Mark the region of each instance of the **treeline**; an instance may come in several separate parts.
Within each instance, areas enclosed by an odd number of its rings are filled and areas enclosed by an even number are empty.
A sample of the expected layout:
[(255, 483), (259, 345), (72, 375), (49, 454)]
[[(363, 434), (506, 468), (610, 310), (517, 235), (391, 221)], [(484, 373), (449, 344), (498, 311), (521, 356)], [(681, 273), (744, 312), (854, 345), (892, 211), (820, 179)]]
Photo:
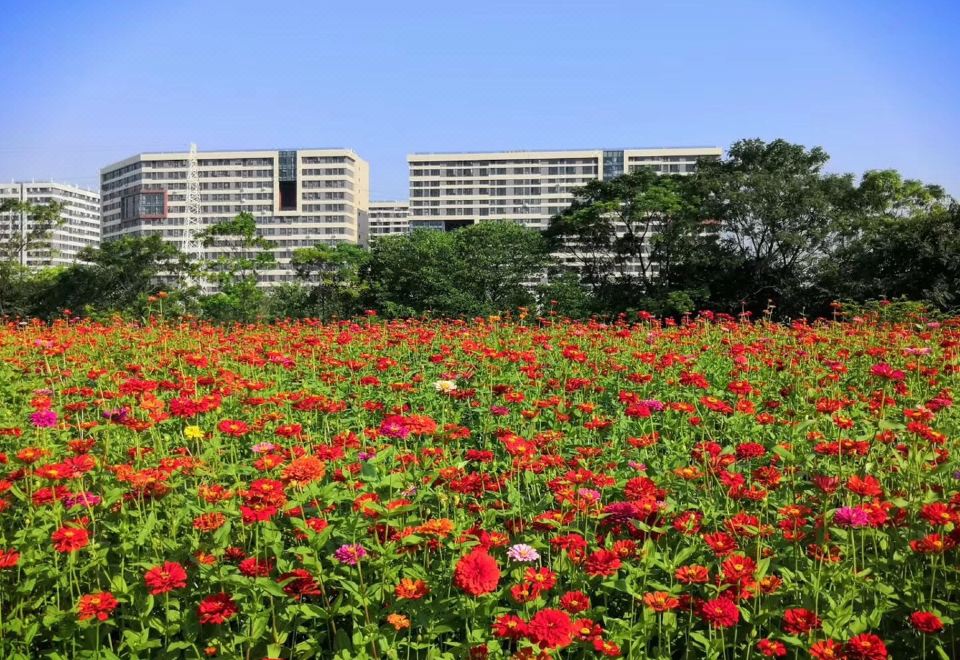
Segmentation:
[[(347, 245), (311, 247), (294, 252), (295, 280), (269, 288), (257, 287), (258, 275), (275, 268), (271, 243), (259, 235), (249, 213), (208, 229), (201, 238), (219, 257), (197, 264), (158, 238), (125, 238), (82, 253), (83, 262), (62, 269), (31, 272), (18, 266), (10, 246), (0, 256), (0, 315), (47, 318), (63, 314), (147, 313), (190, 314), (221, 321), (248, 321), (294, 317), (344, 318), (371, 309), (388, 316), (482, 316), (520, 308), (575, 317), (608, 316), (644, 310), (657, 315), (679, 315), (703, 309), (729, 313), (772, 313), (780, 317), (830, 315), (836, 304), (908, 298), (944, 311), (960, 307), (960, 206), (942, 188), (903, 178), (894, 170), (867, 171), (861, 178), (824, 172), (828, 154), (784, 141), (743, 140), (734, 144), (724, 159), (702, 161), (693, 175), (660, 175), (646, 169), (611, 180), (592, 182), (577, 192), (571, 206), (554, 218), (542, 234), (510, 221), (486, 222), (450, 233), (427, 231), (378, 238), (370, 250)], [(49, 208), (32, 209), (39, 219), (50, 219)], [(218, 293), (203, 294), (214, 284)]]

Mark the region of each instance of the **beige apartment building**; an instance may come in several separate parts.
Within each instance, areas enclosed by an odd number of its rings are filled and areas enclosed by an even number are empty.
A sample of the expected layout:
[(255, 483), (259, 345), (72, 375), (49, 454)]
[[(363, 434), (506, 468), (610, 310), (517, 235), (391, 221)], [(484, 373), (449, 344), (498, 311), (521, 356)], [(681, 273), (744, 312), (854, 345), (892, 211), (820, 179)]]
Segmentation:
[(573, 198), (573, 190), (593, 180), (606, 180), (647, 167), (659, 173), (684, 174), (694, 171), (699, 158), (718, 158), (723, 154), (720, 147), (685, 147), (611, 150), (526, 151), (459, 153), (421, 153), (408, 155), (409, 177), (409, 221), (411, 229), (421, 228), (449, 230), (490, 219), (513, 219), (531, 228), (545, 229), (551, 217), (568, 207)]
[[(36, 268), (67, 265), (76, 261), (78, 253), (85, 247), (99, 247), (101, 237), (100, 218), (100, 195), (96, 192), (72, 185), (52, 182), (33, 182), (0, 183), (0, 200), (9, 199), (40, 205), (48, 204), (53, 202), (61, 204), (60, 218), (62, 222), (49, 230), (45, 246), (38, 250), (19, 250), (19, 261), (21, 265)], [(13, 235), (25, 236), (34, 229), (31, 219), (26, 213), (0, 213), (0, 239), (5, 241)]]
[[(369, 165), (350, 149), (314, 149), (278, 150), (196, 152), (196, 170), (199, 183), (199, 222), (202, 228), (233, 218), (243, 210), (253, 215), (260, 233), (275, 244), (276, 268), (261, 273), (261, 283), (268, 284), (289, 280), (294, 274), (288, 263), (294, 250), (319, 244), (361, 243), (361, 229), (366, 225), (369, 202)], [(184, 250), (188, 215), (188, 183), (191, 155), (188, 151), (165, 153), (141, 153), (101, 169), (101, 188), (104, 241), (130, 236), (158, 235)], [(215, 247), (202, 250), (203, 259), (215, 259), (220, 253)]]
[(369, 211), (368, 242), (373, 242), (379, 237), (387, 235), (408, 233), (410, 229), (409, 216), (409, 204), (405, 201), (371, 201)]

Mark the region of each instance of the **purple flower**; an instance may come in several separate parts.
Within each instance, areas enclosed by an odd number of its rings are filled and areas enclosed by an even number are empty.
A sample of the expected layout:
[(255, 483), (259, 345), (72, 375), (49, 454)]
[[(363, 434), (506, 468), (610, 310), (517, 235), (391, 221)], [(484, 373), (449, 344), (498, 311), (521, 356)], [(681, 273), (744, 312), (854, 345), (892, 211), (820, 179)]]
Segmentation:
[(502, 406), (495, 406), (490, 406), (490, 412), (495, 416), (505, 416), (509, 414), (509, 408)]
[(101, 497), (91, 492), (84, 492), (68, 496), (64, 500), (64, 504), (68, 509), (76, 506), (91, 507), (98, 505), (102, 501)]
[(540, 559), (540, 555), (532, 546), (525, 544), (515, 544), (507, 550), (507, 557), (516, 562), (533, 562)]
[(102, 413), (103, 417), (111, 422), (120, 424), (124, 422), (128, 419), (129, 409), (125, 407), (117, 409), (107, 410)]
[(375, 452), (369, 451), (362, 451), (358, 453), (358, 460), (365, 462), (375, 457)]
[(662, 401), (654, 399), (650, 399), (641, 401), (641, 404), (652, 410), (657, 412), (661, 412), (665, 409), (665, 405)]
[(359, 544), (344, 544), (334, 552), (334, 558), (341, 563), (353, 566), (357, 564), (359, 560), (366, 556), (367, 552), (363, 546)]
[(48, 428), (56, 426), (58, 418), (56, 412), (49, 410), (41, 410), (35, 412), (30, 415), (30, 419), (36, 428)]
[(837, 509), (834, 515), (834, 523), (841, 527), (854, 528), (867, 527), (870, 523), (870, 517), (866, 510), (859, 507), (842, 507)]

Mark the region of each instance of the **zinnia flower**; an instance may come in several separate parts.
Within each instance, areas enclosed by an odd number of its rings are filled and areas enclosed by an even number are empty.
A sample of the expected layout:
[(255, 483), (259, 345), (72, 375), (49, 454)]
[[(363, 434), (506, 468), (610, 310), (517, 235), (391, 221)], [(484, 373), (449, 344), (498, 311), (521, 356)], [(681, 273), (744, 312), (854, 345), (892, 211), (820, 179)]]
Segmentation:
[(277, 580), (277, 582), (283, 583), (283, 591), (295, 600), (299, 602), (303, 597), (318, 596), (322, 595), (322, 591), (313, 575), (306, 569), (299, 568), (283, 574)]
[(340, 563), (355, 566), (361, 559), (367, 555), (367, 552), (363, 546), (359, 544), (344, 544), (334, 552), (334, 556)]
[(101, 621), (106, 621), (112, 612), (119, 604), (116, 598), (109, 592), (96, 592), (81, 596), (77, 603), (78, 619), (82, 621), (95, 618)]
[(532, 546), (525, 544), (517, 544), (510, 547), (507, 551), (507, 557), (516, 562), (533, 562), (540, 559), (540, 555)]
[(840, 527), (853, 528), (867, 527), (870, 523), (870, 518), (868, 512), (859, 507), (842, 507), (837, 509), (834, 515), (834, 523)]
[(882, 639), (876, 635), (868, 633), (863, 633), (850, 638), (844, 646), (845, 656), (846, 660), (885, 660), (888, 656), (887, 649)]
[(616, 553), (610, 550), (599, 550), (592, 553), (586, 558), (585, 569), (588, 575), (595, 576), (610, 576), (615, 574), (621, 565), (620, 559)]
[(199, 619), (201, 624), (221, 624), (228, 620), (237, 614), (238, 608), (230, 595), (222, 592), (205, 597), (198, 607), (198, 611)]
[(497, 589), (500, 577), (500, 571), (497, 562), (486, 550), (477, 548), (473, 550), (458, 561), (454, 571), (454, 584), (460, 589), (473, 596), (478, 596), (489, 593)]
[(6, 569), (14, 567), (19, 563), (20, 553), (14, 549), (4, 550), (0, 548), (0, 569)]
[(814, 629), (818, 629), (822, 626), (821, 621), (814, 612), (801, 608), (787, 609), (784, 613), (782, 629), (788, 634), (793, 635), (803, 635)]
[(699, 613), (701, 618), (705, 620), (711, 627), (731, 627), (737, 624), (740, 617), (740, 613), (736, 604), (728, 598), (722, 597), (704, 602), (701, 606)]
[(417, 579), (403, 578), (395, 588), (394, 592), (397, 599), (418, 600), (426, 596), (429, 592), (428, 584), (425, 581)]
[(932, 612), (924, 611), (919, 611), (911, 614), (910, 619), (911, 625), (920, 632), (927, 634), (933, 634), (942, 631), (944, 627), (943, 623), (939, 617)]
[(85, 547), (89, 544), (89, 535), (86, 529), (80, 527), (66, 526), (55, 530), (51, 536), (54, 547), (58, 552), (65, 553), (77, 551)]
[(182, 588), (186, 587), (187, 574), (183, 566), (176, 562), (165, 562), (164, 564), (150, 568), (144, 575), (144, 580), (152, 595), (158, 595)]
[(50, 428), (56, 426), (58, 418), (57, 413), (51, 410), (40, 410), (30, 414), (30, 420), (36, 428)]
[(574, 625), (569, 615), (561, 610), (546, 608), (534, 615), (527, 625), (527, 637), (543, 649), (563, 648), (570, 645), (573, 641)]

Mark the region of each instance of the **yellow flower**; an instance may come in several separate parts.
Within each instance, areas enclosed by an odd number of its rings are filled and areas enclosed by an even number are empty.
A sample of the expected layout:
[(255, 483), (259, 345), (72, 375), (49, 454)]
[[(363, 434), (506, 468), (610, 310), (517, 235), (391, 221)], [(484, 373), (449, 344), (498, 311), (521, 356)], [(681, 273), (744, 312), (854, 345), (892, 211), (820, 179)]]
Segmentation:
[(456, 390), (457, 388), (455, 381), (449, 380), (439, 380), (434, 383), (434, 387), (437, 392), (448, 393)]
[(184, 431), (184, 436), (189, 439), (194, 440), (198, 440), (203, 438), (205, 434), (198, 426), (193, 425), (185, 428)]

